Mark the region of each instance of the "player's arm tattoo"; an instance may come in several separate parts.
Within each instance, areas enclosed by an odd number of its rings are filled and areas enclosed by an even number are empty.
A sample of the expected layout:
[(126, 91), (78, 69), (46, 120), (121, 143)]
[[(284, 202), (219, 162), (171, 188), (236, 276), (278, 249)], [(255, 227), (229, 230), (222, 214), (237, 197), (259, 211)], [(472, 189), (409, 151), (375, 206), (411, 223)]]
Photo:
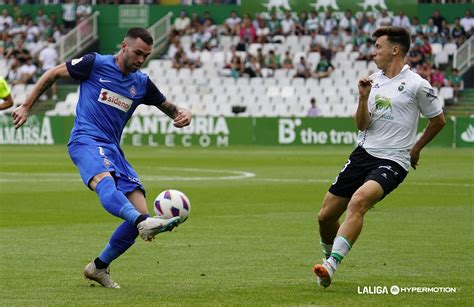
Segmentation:
[(165, 102), (158, 106), (158, 108), (168, 116), (173, 119), (178, 115), (178, 113), (179, 109), (175, 105), (168, 101), (165, 101)]

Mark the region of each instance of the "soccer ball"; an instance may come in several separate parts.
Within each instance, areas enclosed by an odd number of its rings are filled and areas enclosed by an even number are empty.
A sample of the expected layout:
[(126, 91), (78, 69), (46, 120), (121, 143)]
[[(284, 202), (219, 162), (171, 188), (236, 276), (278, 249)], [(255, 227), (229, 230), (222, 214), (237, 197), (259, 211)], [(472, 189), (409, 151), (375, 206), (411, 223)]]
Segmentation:
[(155, 198), (154, 205), (154, 211), (157, 216), (167, 219), (178, 216), (181, 218), (181, 223), (183, 223), (188, 217), (191, 209), (190, 202), (187, 196), (183, 192), (176, 190), (170, 189), (162, 192)]

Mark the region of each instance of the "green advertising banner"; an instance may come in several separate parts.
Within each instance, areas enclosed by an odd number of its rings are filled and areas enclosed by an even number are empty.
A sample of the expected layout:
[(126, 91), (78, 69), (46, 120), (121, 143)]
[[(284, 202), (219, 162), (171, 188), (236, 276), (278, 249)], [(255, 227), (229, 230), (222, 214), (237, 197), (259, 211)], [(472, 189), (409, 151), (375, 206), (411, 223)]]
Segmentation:
[(411, 17), (417, 14), (417, 0), (333, 0), (255, 0), (241, 0), (241, 12), (249, 14), (253, 16), (256, 12), (289, 11), (297, 12), (304, 11), (311, 11), (315, 10), (321, 12), (330, 9), (338, 15), (337, 12), (342, 12), (350, 8), (353, 12), (366, 11), (380, 11), (382, 8), (396, 15), (400, 10), (404, 10), (406, 15)]
[[(332, 145), (355, 145), (357, 141), (357, 133), (353, 118), (252, 118), (195, 116), (191, 125), (182, 129), (175, 128), (171, 120), (164, 116), (133, 116), (125, 128), (122, 138), (122, 144), (137, 146), (163, 146), (168, 147), (181, 146), (188, 147), (192, 146), (205, 147), (226, 147), (234, 145), (261, 145), (265, 146), (282, 145), (299, 145), (303, 146)], [(19, 129), (15, 129), (10, 116), (0, 115), (0, 144), (40, 145), (67, 144), (74, 121), (74, 117), (49, 116), (30, 116), (28, 122)], [(459, 118), (454, 121), (448, 121), (446, 126), (428, 146), (451, 147), (455, 144), (460, 147), (474, 147), (474, 119), (466, 118)], [(420, 136), (427, 123), (426, 118), (420, 121), (418, 132)]]
[(174, 127), (172, 121), (168, 117), (160, 116), (135, 116), (131, 118), (124, 131), (122, 139), (122, 144), (129, 144), (135, 146), (164, 146), (169, 147), (180, 146), (191, 147), (189, 146), (210, 147), (227, 147), (231, 145), (249, 145), (253, 144), (254, 119), (250, 118), (232, 118), (195, 116), (190, 126), (180, 129)]
[(474, 147), (474, 118), (457, 118), (455, 119), (456, 145), (458, 147)]

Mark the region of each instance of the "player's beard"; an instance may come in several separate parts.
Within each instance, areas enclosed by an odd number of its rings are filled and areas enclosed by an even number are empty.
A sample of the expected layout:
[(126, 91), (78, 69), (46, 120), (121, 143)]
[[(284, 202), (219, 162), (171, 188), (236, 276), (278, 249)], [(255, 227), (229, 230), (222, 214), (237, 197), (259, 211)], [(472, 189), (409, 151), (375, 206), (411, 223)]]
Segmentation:
[(124, 57), (124, 65), (127, 70), (132, 73), (136, 72), (140, 67), (138, 67), (134, 66), (132, 62), (127, 54), (125, 54)]

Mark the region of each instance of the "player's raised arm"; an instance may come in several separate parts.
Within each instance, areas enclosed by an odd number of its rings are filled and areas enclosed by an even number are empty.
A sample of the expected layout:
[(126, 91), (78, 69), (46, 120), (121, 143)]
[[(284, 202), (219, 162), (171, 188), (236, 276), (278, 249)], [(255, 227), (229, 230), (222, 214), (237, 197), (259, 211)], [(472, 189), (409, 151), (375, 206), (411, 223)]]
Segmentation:
[(165, 102), (158, 106), (159, 109), (167, 115), (174, 120), (174, 126), (180, 128), (187, 126), (191, 123), (192, 117), (192, 113), (187, 109), (183, 108), (179, 108), (175, 105), (167, 100)]
[(31, 108), (37, 100), (46, 90), (50, 88), (57, 79), (70, 76), (65, 63), (63, 63), (47, 71), (38, 81), (34, 87), (30, 95), (26, 98), (25, 102), (13, 111), (12, 115), (15, 128), (19, 128), (26, 122)]
[(368, 110), (368, 99), (371, 89), (372, 84), (372, 80), (368, 77), (364, 77), (359, 80), (358, 86), (359, 90), (359, 98), (358, 107), (355, 115), (356, 125), (358, 129), (362, 131), (366, 130), (369, 126), (370, 122), (370, 114)]

